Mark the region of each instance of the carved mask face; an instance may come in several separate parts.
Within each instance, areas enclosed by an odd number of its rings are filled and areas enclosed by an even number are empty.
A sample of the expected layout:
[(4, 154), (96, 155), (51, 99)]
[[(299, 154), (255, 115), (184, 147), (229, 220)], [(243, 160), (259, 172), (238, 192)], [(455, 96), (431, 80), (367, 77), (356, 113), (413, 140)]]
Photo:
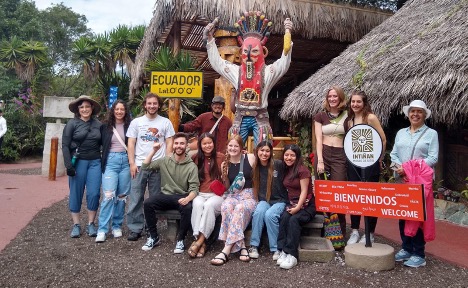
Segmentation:
[(254, 37), (249, 37), (245, 39), (241, 48), (241, 53), (242, 61), (243, 63), (247, 63), (250, 57), (250, 59), (254, 64), (258, 62), (264, 63), (264, 59), (265, 55), (264, 54), (263, 47), (261, 44), (259, 39)]

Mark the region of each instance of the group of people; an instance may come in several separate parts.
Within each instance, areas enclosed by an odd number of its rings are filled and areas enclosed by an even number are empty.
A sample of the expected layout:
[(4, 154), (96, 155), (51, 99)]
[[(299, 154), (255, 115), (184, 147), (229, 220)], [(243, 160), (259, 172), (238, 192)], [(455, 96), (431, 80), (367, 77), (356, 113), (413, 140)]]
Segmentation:
[[(128, 241), (137, 241), (146, 230), (148, 237), (141, 250), (148, 251), (159, 245), (156, 211), (161, 210), (179, 210), (181, 217), (174, 253), (178, 254), (186, 251), (191, 258), (204, 258), (209, 238), (216, 232), (217, 217), (221, 216), (218, 239), (224, 241), (223, 249), (209, 262), (218, 266), (228, 263), (230, 253), (239, 252), (239, 260), (246, 262), (258, 257), (262, 231), (265, 225), (272, 259), (282, 268), (289, 269), (297, 265), (301, 226), (312, 220), (316, 213), (311, 172), (303, 163), (299, 146), (295, 144), (285, 146), (281, 160), (274, 160), (271, 140), (260, 140), (253, 154), (244, 153), (244, 141), (240, 135), (222, 135), (229, 130), (230, 120), (222, 116), (225, 100), (215, 97), (212, 104), (212, 111), (201, 121), (184, 124), (181, 130), (189, 131), (198, 127), (207, 126), (198, 137), (196, 153), (187, 154), (188, 138), (185, 132), (175, 132), (170, 121), (157, 113), (163, 102), (156, 94), (148, 93), (143, 102), (145, 114), (131, 121), (128, 106), (118, 99), (108, 112), (103, 124), (94, 117), (100, 112), (100, 105), (88, 96), (81, 96), (68, 106), (76, 116), (68, 122), (63, 133), (62, 145), (64, 160), (69, 178), (70, 194), (69, 206), (73, 221), (71, 237), (76, 238), (81, 236), (79, 213), (85, 190), (88, 215), (87, 234), (96, 238), (95, 242), (104, 242), (110, 229), (114, 238), (121, 237), (126, 201), (129, 200), (127, 215)], [(343, 89), (333, 86), (327, 91), (324, 101), (324, 110), (314, 117), (317, 145), (314, 167), (316, 179), (323, 179), (323, 174), (329, 174), (329, 180), (377, 181), (382, 167), (383, 152), (379, 161), (368, 170), (366, 179), (360, 179), (360, 169), (347, 162), (343, 147), (344, 134), (354, 125), (367, 124), (375, 128), (381, 136), (385, 152), (386, 137), (378, 119), (372, 112), (366, 94), (361, 91), (352, 92), (347, 104)], [(405, 181), (405, 162), (414, 159), (423, 159), (428, 166), (433, 167), (437, 161), (438, 148), (437, 133), (424, 124), (431, 112), (422, 101), (416, 100), (403, 109), (412, 126), (398, 132), (391, 155), (398, 176)], [(425, 232), (420, 229), (412, 236), (405, 235), (405, 221), (400, 221), (403, 249), (395, 255), (397, 261), (404, 261), (405, 265), (415, 267), (425, 265), (424, 254)], [(352, 232), (347, 245), (365, 241), (359, 235), (360, 216), (351, 215)], [(246, 243), (244, 232), (250, 222), (252, 227), (251, 243)], [(369, 217), (371, 236), (373, 242), (377, 218)], [(186, 247), (184, 239), (191, 228), (195, 241)], [(339, 217), (343, 236), (346, 231), (346, 216), (342, 213)], [(95, 223), (102, 183), (102, 197), (97, 229)], [(150, 194), (146, 201), (144, 196), (147, 189)]]
[[(353, 91), (347, 101), (344, 92), (340, 87), (330, 87), (325, 96), (323, 110), (314, 117), (316, 141), (315, 175), (316, 179), (325, 179), (340, 181), (355, 181), (378, 182), (381, 170), (384, 166), (384, 159), (386, 148), (386, 137), (378, 118), (372, 112), (367, 95), (362, 91)], [(403, 112), (410, 122), (410, 127), (398, 130), (390, 156), (395, 174), (396, 181), (401, 183), (426, 184), (410, 182), (407, 176), (410, 161), (416, 159), (433, 169), (438, 159), (438, 139), (437, 132), (425, 125), (425, 120), (431, 116), (431, 112), (422, 100), (414, 100), (408, 105), (403, 107)], [(379, 160), (372, 166), (365, 168), (366, 179), (362, 178), (362, 168), (355, 166), (347, 160), (343, 147), (345, 134), (354, 126), (359, 124), (366, 124), (374, 128), (381, 137), (383, 148)], [(424, 251), (426, 240), (434, 240), (424, 236), (433, 233), (433, 227), (424, 225), (417, 226), (412, 233), (408, 233), (408, 221), (400, 220), (400, 231), (402, 242), (402, 248), (395, 256), (395, 261), (404, 261), (405, 266), (418, 267), (426, 265)], [(365, 235), (359, 236), (360, 215), (351, 215), (351, 234), (346, 245), (366, 242)], [(370, 235), (370, 241), (374, 243), (374, 237), (377, 221), (377, 217), (365, 216), (368, 220)], [(346, 237), (346, 214), (338, 214), (343, 237)], [(432, 194), (428, 193), (426, 203), (431, 201)]]

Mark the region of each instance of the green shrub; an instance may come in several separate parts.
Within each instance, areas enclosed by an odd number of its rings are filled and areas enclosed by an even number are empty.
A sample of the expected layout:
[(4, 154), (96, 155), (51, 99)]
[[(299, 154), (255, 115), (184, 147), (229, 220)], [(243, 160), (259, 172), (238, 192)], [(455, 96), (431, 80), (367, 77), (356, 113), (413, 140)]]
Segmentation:
[(44, 147), (44, 141), (46, 121), (42, 116), (39, 108), (32, 104), (33, 100), (29, 93), (21, 94), (6, 105), (3, 115), (7, 122), (7, 133), (5, 134), (2, 146), (2, 161), (12, 162), (20, 159), (25, 156), (41, 155)]

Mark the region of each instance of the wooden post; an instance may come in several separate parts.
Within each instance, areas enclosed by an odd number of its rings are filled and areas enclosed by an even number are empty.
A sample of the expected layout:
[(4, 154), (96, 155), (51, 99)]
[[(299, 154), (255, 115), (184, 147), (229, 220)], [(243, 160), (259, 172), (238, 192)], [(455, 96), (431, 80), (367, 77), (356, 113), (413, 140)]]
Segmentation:
[(56, 179), (57, 158), (58, 148), (58, 137), (52, 137), (51, 140), (50, 162), (49, 165), (49, 175), (48, 180), (51, 181), (55, 181)]
[[(180, 121), (180, 110), (181, 100), (179, 99), (172, 98), (168, 100), (168, 117), (171, 122), (173, 126), (175, 131), (178, 132)], [(181, 40), (181, 26), (180, 21), (174, 22), (173, 29), (172, 33), (173, 39), (172, 47), (174, 55), (180, 53), (182, 45)]]
[[(240, 49), (237, 45), (237, 32), (228, 31), (226, 30), (219, 29), (215, 32), (214, 36), (219, 42), (218, 51), (222, 59), (229, 61), (235, 64), (240, 64)], [(226, 102), (225, 109), (223, 113), (225, 116), (233, 120), (235, 115), (232, 112), (230, 107), (231, 105), (231, 97), (232, 93), (236, 93), (235, 90), (238, 87), (233, 87), (228, 80), (221, 76), (221, 77), (215, 80), (214, 95), (218, 96), (222, 96)]]

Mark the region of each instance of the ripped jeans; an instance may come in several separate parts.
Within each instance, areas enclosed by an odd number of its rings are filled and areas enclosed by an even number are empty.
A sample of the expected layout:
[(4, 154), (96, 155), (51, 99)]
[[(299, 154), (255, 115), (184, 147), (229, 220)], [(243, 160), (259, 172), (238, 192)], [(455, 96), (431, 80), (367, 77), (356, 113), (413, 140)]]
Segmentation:
[(110, 152), (108, 156), (107, 163), (102, 178), (102, 200), (100, 206), (98, 234), (100, 232), (108, 233), (109, 229), (109, 225), (112, 221), (112, 230), (121, 229), (124, 217), (126, 200), (131, 188), (131, 182), (130, 169), (126, 152)]

